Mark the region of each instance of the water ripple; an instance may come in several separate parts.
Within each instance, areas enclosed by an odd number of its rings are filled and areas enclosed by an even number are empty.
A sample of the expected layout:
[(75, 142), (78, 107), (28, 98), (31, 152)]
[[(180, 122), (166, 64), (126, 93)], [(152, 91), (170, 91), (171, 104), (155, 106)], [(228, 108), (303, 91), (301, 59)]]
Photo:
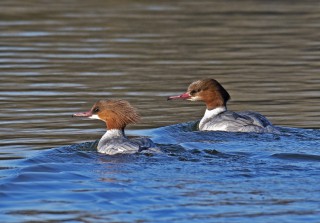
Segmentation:
[[(319, 98), (319, 4), (315, 1), (289, 3), (285, 1), (177, 1), (124, 1), (52, 1), (40, 4), (18, 0), (0, 2), (2, 11), (0, 25), (0, 109), (0, 200), (0, 215), (3, 222), (37, 222), (41, 221), (106, 222), (122, 221), (129, 222), (169, 222), (287, 222), (319, 222), (319, 145), (320, 141)], [(281, 130), (279, 135), (197, 131), (197, 122), (204, 113), (205, 105), (186, 101), (166, 102), (166, 96), (182, 93), (193, 80), (209, 77), (219, 80), (233, 97), (227, 107), (232, 110), (255, 110), (265, 115)], [(96, 141), (105, 132), (103, 122), (71, 119), (71, 113), (88, 110), (94, 102), (101, 98), (120, 98), (128, 100), (139, 110), (143, 119), (138, 125), (128, 127), (128, 136), (146, 135), (151, 137), (163, 151), (162, 155), (105, 156), (96, 152)]]

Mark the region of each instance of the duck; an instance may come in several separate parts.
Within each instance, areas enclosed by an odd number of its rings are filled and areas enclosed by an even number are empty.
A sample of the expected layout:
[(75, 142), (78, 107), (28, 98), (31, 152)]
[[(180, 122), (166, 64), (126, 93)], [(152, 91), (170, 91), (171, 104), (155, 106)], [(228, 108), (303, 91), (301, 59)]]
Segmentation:
[(152, 148), (156, 148), (156, 147), (152, 140), (146, 137), (142, 137), (130, 139), (125, 135), (125, 129), (128, 124), (133, 124), (137, 123), (140, 119), (140, 117), (136, 110), (129, 102), (125, 100), (107, 99), (103, 99), (97, 101), (88, 112), (76, 113), (71, 116), (74, 117), (85, 117), (91, 119), (96, 119), (105, 122), (107, 131), (101, 138), (98, 143), (97, 150), (98, 152), (110, 155), (121, 154), (130, 154), (139, 153), (148, 150), (152, 151)]
[(172, 100), (179, 99), (193, 101), (201, 101), (205, 103), (206, 107), (205, 113), (198, 125), (199, 131), (216, 131), (239, 132), (273, 133), (280, 133), (265, 116), (257, 112), (251, 111), (234, 112), (227, 109), (227, 102), (231, 99), (230, 95), (224, 87), (215, 79), (208, 78), (206, 79), (198, 80), (191, 83), (188, 88), (186, 93), (180, 95), (167, 97), (168, 100)]

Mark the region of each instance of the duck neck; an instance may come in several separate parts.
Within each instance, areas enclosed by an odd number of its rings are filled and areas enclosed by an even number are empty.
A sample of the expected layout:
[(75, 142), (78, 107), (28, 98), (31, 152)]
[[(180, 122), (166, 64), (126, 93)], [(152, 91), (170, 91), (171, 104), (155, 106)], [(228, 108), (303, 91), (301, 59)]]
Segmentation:
[(211, 110), (209, 111), (222, 108), (224, 108), (222, 107), (226, 108), (226, 104), (221, 100), (207, 100), (209, 101), (205, 101), (206, 106), (207, 110)]
[(203, 118), (208, 119), (212, 118), (223, 112), (225, 112), (227, 110), (226, 106), (219, 106), (221, 107), (217, 107), (213, 109), (206, 109), (205, 113)]
[(120, 130), (124, 131), (124, 129), (126, 126), (126, 124), (117, 119), (109, 119), (111, 120), (107, 120), (105, 121), (107, 129), (108, 130)]

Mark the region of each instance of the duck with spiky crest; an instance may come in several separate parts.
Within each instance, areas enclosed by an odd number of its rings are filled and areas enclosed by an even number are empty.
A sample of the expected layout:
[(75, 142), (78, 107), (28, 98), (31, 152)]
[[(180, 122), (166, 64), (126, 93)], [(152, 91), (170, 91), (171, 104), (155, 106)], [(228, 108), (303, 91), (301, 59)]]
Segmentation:
[(97, 148), (98, 152), (103, 153), (110, 155), (119, 154), (131, 154), (140, 152), (148, 150), (154, 148), (156, 148), (153, 142), (149, 138), (143, 137), (138, 138), (130, 139), (126, 136), (124, 130), (127, 125), (137, 123), (140, 119), (139, 115), (134, 107), (130, 105), (130, 103), (124, 100), (100, 100), (96, 102), (88, 112), (78, 113), (74, 114), (73, 117), (86, 117), (92, 119), (96, 119), (104, 121), (106, 123), (107, 129), (106, 133), (102, 137), (99, 142)]

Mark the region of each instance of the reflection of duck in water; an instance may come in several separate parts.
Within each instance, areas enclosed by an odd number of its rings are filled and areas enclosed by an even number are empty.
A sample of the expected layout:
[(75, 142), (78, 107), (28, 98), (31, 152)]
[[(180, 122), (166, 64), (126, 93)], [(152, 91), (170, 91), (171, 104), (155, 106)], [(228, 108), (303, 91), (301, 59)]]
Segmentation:
[(135, 153), (142, 151), (155, 146), (151, 140), (147, 138), (139, 138), (131, 139), (127, 138), (124, 132), (125, 126), (132, 123), (136, 123), (139, 119), (139, 116), (134, 108), (127, 101), (123, 100), (98, 100), (88, 112), (74, 114), (73, 117), (87, 117), (91, 119), (97, 119), (101, 120), (105, 122), (107, 126), (107, 132), (103, 135), (98, 144), (98, 152), (107, 154), (111, 155), (120, 153), (124, 153), (128, 154)]
[(203, 80), (199, 80), (194, 82), (189, 85), (187, 92), (178, 96), (172, 96), (168, 98), (168, 100), (177, 99), (181, 99), (193, 101), (204, 101), (207, 108), (205, 113), (199, 124), (199, 129), (205, 131), (220, 131), (241, 132), (276, 133), (278, 132), (268, 119), (262, 115), (256, 112), (248, 111), (240, 112), (236, 112), (228, 111), (226, 105), (227, 102), (230, 98), (230, 96), (226, 90), (222, 86), (219, 82), (213, 79), (205, 79)]

